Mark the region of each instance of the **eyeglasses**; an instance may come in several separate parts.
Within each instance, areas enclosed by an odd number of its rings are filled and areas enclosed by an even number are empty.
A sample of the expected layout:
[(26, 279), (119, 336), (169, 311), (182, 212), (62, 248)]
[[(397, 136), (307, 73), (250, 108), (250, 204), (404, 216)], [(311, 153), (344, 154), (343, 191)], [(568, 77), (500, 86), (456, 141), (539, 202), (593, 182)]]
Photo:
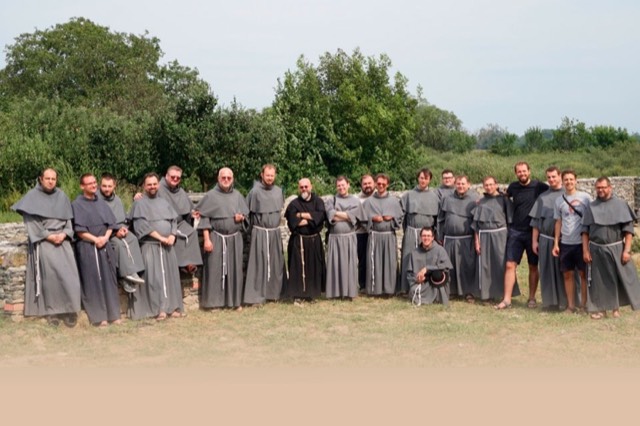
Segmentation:
[(219, 179), (224, 180), (230, 180), (234, 178), (227, 176), (223, 176)]
[(181, 178), (181, 176), (175, 175), (170, 175), (169, 178), (173, 180), (180, 180)]

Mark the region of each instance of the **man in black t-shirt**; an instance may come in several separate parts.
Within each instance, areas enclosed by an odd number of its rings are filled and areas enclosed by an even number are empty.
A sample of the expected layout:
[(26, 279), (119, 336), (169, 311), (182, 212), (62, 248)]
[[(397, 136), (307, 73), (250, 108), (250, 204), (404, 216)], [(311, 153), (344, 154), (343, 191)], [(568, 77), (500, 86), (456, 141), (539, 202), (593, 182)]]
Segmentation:
[(538, 196), (549, 188), (548, 185), (537, 180), (532, 180), (530, 176), (530, 168), (527, 162), (517, 162), (514, 168), (518, 180), (508, 185), (507, 196), (511, 199), (513, 206), (513, 219), (508, 231), (507, 248), (507, 260), (504, 279), (504, 299), (494, 307), (499, 310), (511, 307), (511, 298), (516, 279), (516, 269), (522, 258), (523, 252), (526, 251), (529, 268), (529, 292), (528, 307), (535, 308), (537, 304), (535, 295), (537, 290), (539, 277), (538, 264), (538, 257), (532, 249), (532, 231), (529, 214)]

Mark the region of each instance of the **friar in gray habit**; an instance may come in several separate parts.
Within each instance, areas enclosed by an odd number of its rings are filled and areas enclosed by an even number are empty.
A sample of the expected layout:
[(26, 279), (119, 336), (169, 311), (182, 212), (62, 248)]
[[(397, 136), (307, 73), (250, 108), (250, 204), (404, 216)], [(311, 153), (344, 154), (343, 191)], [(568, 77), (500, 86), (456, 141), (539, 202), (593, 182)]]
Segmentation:
[(452, 267), (451, 262), (444, 248), (434, 241), (435, 233), (431, 227), (421, 229), (419, 237), (421, 241), (420, 245), (412, 251), (407, 262), (407, 277), (410, 284), (409, 296), (413, 305), (418, 306), (425, 304), (440, 303), (447, 305), (449, 300), (447, 283), (449, 278), (449, 271)]
[(113, 231), (116, 227), (116, 218), (109, 206), (101, 199), (96, 196), (97, 188), (96, 178), (91, 174), (83, 174), (80, 179), (80, 184), (82, 192), (72, 203), (72, 207), (74, 216), (73, 223), (74, 230), (78, 238), (75, 244), (76, 257), (82, 285), (82, 304), (92, 324), (98, 326), (106, 326), (110, 323), (120, 324), (120, 303), (117, 285), (116, 260), (115, 251), (109, 240)]
[(452, 194), (444, 198), (441, 207), (438, 218), (438, 238), (442, 239), (443, 245), (453, 265), (450, 281), (450, 295), (464, 296), (467, 301), (472, 303), (480, 294), (475, 278), (475, 270), (477, 266), (477, 258), (474, 245), (474, 233), (471, 227), (473, 213), (479, 197), (475, 191), (469, 191), (470, 183), (467, 176), (458, 176), (455, 181), (456, 189)]
[[(475, 250), (477, 254), (476, 283), (479, 289), (481, 300), (487, 300), (502, 301), (504, 294), (504, 273), (506, 265), (506, 246), (508, 231), (507, 227), (512, 218), (513, 212), (511, 201), (503, 194), (499, 192), (496, 180), (493, 176), (488, 176), (483, 179), (484, 194), (473, 211), (473, 220), (471, 224), (474, 234)], [(516, 283), (513, 294), (518, 296), (520, 293)]]
[(344, 176), (339, 176), (336, 180), (337, 195), (329, 197), (325, 203), (325, 207), (329, 229), (327, 251), (326, 298), (345, 298), (352, 299), (357, 297), (359, 289), (358, 280), (358, 263), (357, 240), (355, 231), (358, 221), (364, 221), (364, 214), (361, 203), (358, 197), (349, 194), (349, 180)]
[(547, 182), (549, 189), (538, 196), (530, 212), (532, 232), (532, 250), (538, 255), (539, 261), (540, 283), (542, 302), (544, 308), (556, 310), (567, 305), (567, 299), (564, 284), (563, 274), (560, 268), (560, 259), (552, 254), (554, 243), (554, 229), (556, 220), (554, 218), (554, 206), (558, 198), (562, 196), (563, 192), (560, 170), (554, 165), (546, 169)]
[(221, 168), (218, 174), (218, 183), (214, 188), (207, 192), (197, 206), (201, 217), (199, 227), (203, 232), (203, 246), (205, 254), (205, 260), (200, 299), (200, 307), (205, 308), (219, 308), (224, 307), (241, 308), (244, 288), (242, 264), (243, 260), (243, 237), (242, 233), (246, 228), (249, 211), (245, 199), (240, 192), (233, 188), (233, 171), (228, 168)]
[(601, 177), (596, 182), (595, 186), (597, 198), (589, 204), (584, 213), (582, 220), (583, 229), (582, 234), (584, 261), (588, 264), (589, 288), (591, 319), (600, 319), (605, 316), (607, 310), (611, 310), (613, 317), (620, 317), (620, 306), (630, 305), (635, 310), (640, 308), (640, 283), (634, 263), (631, 257), (631, 248), (634, 231), (633, 223), (636, 218), (634, 213), (625, 201), (612, 195), (612, 189), (610, 181), (607, 177)]
[(73, 237), (72, 219), (73, 215), (70, 200), (57, 186), (57, 172), (50, 168), (43, 171), (35, 188), (31, 189), (25, 196), (10, 208), (22, 215), (28, 235), (28, 254), (26, 274), (24, 316), (47, 316), (51, 325), (58, 325), (61, 318), (67, 326), (74, 326), (77, 322), (77, 314), (81, 308), (81, 290), (80, 281), (71, 241)]
[(420, 244), (419, 232), (423, 227), (435, 228), (439, 209), (439, 199), (437, 193), (429, 188), (429, 186), (432, 176), (432, 172), (427, 168), (423, 168), (417, 172), (418, 185), (413, 189), (405, 193), (401, 198), (401, 203), (404, 214), (403, 224), (404, 231), (402, 244), (401, 267), (401, 271), (398, 292), (406, 295), (409, 289), (409, 283), (407, 279), (407, 263), (411, 254)]
[(251, 240), (248, 260), (244, 294), (244, 304), (262, 304), (269, 300), (278, 300), (281, 296), (285, 276), (284, 271), (285, 267), (281, 232), (280, 228), (281, 216), (284, 205), (284, 195), (282, 189), (274, 184), (276, 176), (276, 167), (271, 164), (266, 164), (262, 168), (260, 181), (256, 181), (245, 199), (250, 212), (249, 216)]
[(165, 176), (160, 181), (158, 195), (168, 201), (178, 215), (177, 221), (178, 231), (176, 235), (175, 249), (178, 260), (178, 266), (190, 273), (194, 273), (198, 266), (202, 265), (202, 256), (199, 245), (198, 235), (195, 229), (192, 225), (192, 219), (198, 217), (193, 204), (185, 190), (180, 185), (183, 170), (179, 167), (174, 165), (168, 168)]
[(106, 173), (101, 176), (100, 188), (96, 195), (107, 203), (106, 204), (111, 208), (116, 220), (116, 226), (111, 236), (110, 241), (115, 250), (115, 261), (117, 269), (118, 277), (124, 281), (124, 287), (129, 293), (136, 290), (135, 284), (144, 284), (144, 280), (140, 276), (144, 270), (144, 264), (138, 240), (133, 232), (129, 232), (129, 224), (127, 219), (122, 201), (115, 192), (116, 186), (116, 178), (110, 174)]
[(158, 196), (158, 188), (159, 184), (158, 175), (154, 173), (147, 173), (144, 178), (144, 196), (134, 202), (130, 214), (134, 231), (139, 240), (145, 268), (144, 277), (145, 284), (138, 287), (135, 293), (130, 293), (129, 315), (133, 319), (138, 319), (154, 317), (158, 320), (165, 320), (169, 314), (173, 318), (184, 317), (183, 298), (178, 263), (174, 245), (176, 240), (178, 215), (167, 200)]
[(368, 220), (369, 239), (367, 248), (368, 260), (365, 290), (368, 295), (393, 295), (396, 290), (398, 263), (396, 231), (402, 224), (403, 213), (399, 199), (387, 191), (391, 179), (385, 174), (377, 174), (376, 179), (376, 192), (363, 203), (364, 213)]

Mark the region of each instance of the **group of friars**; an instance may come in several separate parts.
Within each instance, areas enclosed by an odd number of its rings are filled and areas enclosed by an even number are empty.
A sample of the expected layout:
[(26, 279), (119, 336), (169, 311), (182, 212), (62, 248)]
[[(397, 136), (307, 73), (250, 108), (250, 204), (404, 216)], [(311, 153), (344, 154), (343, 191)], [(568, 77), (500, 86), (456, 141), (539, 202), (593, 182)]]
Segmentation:
[[(316, 194), (308, 177), (298, 181), (298, 196), (285, 207), (284, 193), (276, 183), (276, 166), (266, 163), (246, 198), (235, 188), (232, 169), (220, 168), (215, 186), (195, 205), (181, 186), (182, 169), (171, 165), (162, 179), (155, 173), (146, 174), (128, 215), (117, 194), (115, 176), (87, 174), (80, 176), (81, 193), (72, 203), (57, 186), (57, 172), (49, 167), (40, 174), (37, 185), (11, 207), (23, 216), (28, 235), (28, 262), (25, 291), (25, 316), (45, 316), (53, 326), (62, 322), (72, 328), (82, 307), (93, 325), (104, 326), (121, 323), (119, 281), (128, 295), (128, 316), (132, 319), (185, 317), (181, 275), (191, 276), (202, 267), (199, 301), (202, 309), (235, 308), (288, 298), (299, 304), (321, 297), (352, 300), (362, 292), (371, 296), (407, 295), (413, 304), (447, 303), (451, 299), (492, 301), (496, 310), (511, 308), (511, 298), (520, 294), (515, 271), (526, 251), (529, 272), (529, 307), (537, 307), (536, 292), (540, 280), (543, 308), (570, 312), (589, 311), (593, 319), (603, 318), (608, 310), (618, 318), (620, 306), (640, 307), (640, 285), (634, 264), (630, 260), (635, 214), (625, 201), (613, 196), (611, 182), (606, 176), (595, 181), (596, 200), (576, 188), (576, 172), (551, 166), (546, 171), (547, 184), (531, 178), (529, 164), (520, 161), (514, 168), (517, 179), (501, 192), (494, 176), (482, 179), (483, 196), (471, 189), (469, 178), (445, 168), (439, 188), (431, 189), (432, 172), (427, 167), (417, 172), (417, 186), (398, 197), (389, 192), (390, 176), (383, 174), (361, 176), (359, 194), (350, 194), (349, 180), (343, 175), (336, 179), (336, 194), (323, 198)], [(290, 233), (286, 265), (280, 225), (282, 211)], [(248, 258), (243, 268), (245, 235), (250, 237)], [(399, 254), (396, 233), (399, 229), (404, 231)]]

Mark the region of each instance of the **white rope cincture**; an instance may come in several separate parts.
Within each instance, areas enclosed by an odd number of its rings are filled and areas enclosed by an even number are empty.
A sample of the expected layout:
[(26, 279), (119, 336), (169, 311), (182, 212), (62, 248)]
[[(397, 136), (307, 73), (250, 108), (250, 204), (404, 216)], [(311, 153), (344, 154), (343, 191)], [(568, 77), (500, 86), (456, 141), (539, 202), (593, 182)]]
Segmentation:
[(98, 278), (101, 282), (102, 281), (101, 274), (100, 266), (98, 249), (96, 245), (94, 243), (94, 252), (96, 264), (96, 266), (98, 274)]
[(267, 282), (269, 282), (271, 277), (270, 250), (269, 232), (272, 231), (276, 231), (279, 229), (277, 228), (266, 228), (255, 226), (254, 225), (254, 229), (255, 229), (266, 232), (267, 234), (266, 242), (267, 264)]
[(161, 269), (162, 273), (163, 289), (164, 297), (168, 299), (166, 282), (166, 277), (164, 263), (163, 253), (164, 251), (162, 245), (160, 248), (160, 253)]
[(302, 235), (299, 236), (300, 244), (301, 261), (302, 267), (302, 272), (303, 288), (303, 292), (306, 292), (306, 274), (305, 269), (304, 248), (304, 244), (303, 240)]
[(35, 276), (36, 282), (36, 297), (39, 297), (41, 293), (41, 281), (40, 258), (40, 243), (38, 243), (34, 245), (35, 249), (35, 260), (36, 278)]
[[(417, 285), (412, 298), (412, 306), (417, 307), (421, 306), (422, 302), (421, 299), (421, 295), (422, 283), (417, 284)], [(417, 303), (416, 301), (417, 298)]]
[(124, 238), (119, 240), (124, 244), (127, 252), (127, 255), (132, 262), (134, 264), (135, 264), (135, 260), (134, 259), (129, 245)]
[(214, 234), (218, 235), (222, 240), (222, 289), (224, 292), (226, 285), (226, 281), (228, 274), (228, 248), (226, 239), (234, 237), (239, 233), (237, 232), (233, 234), (225, 235), (218, 232), (214, 230)]

